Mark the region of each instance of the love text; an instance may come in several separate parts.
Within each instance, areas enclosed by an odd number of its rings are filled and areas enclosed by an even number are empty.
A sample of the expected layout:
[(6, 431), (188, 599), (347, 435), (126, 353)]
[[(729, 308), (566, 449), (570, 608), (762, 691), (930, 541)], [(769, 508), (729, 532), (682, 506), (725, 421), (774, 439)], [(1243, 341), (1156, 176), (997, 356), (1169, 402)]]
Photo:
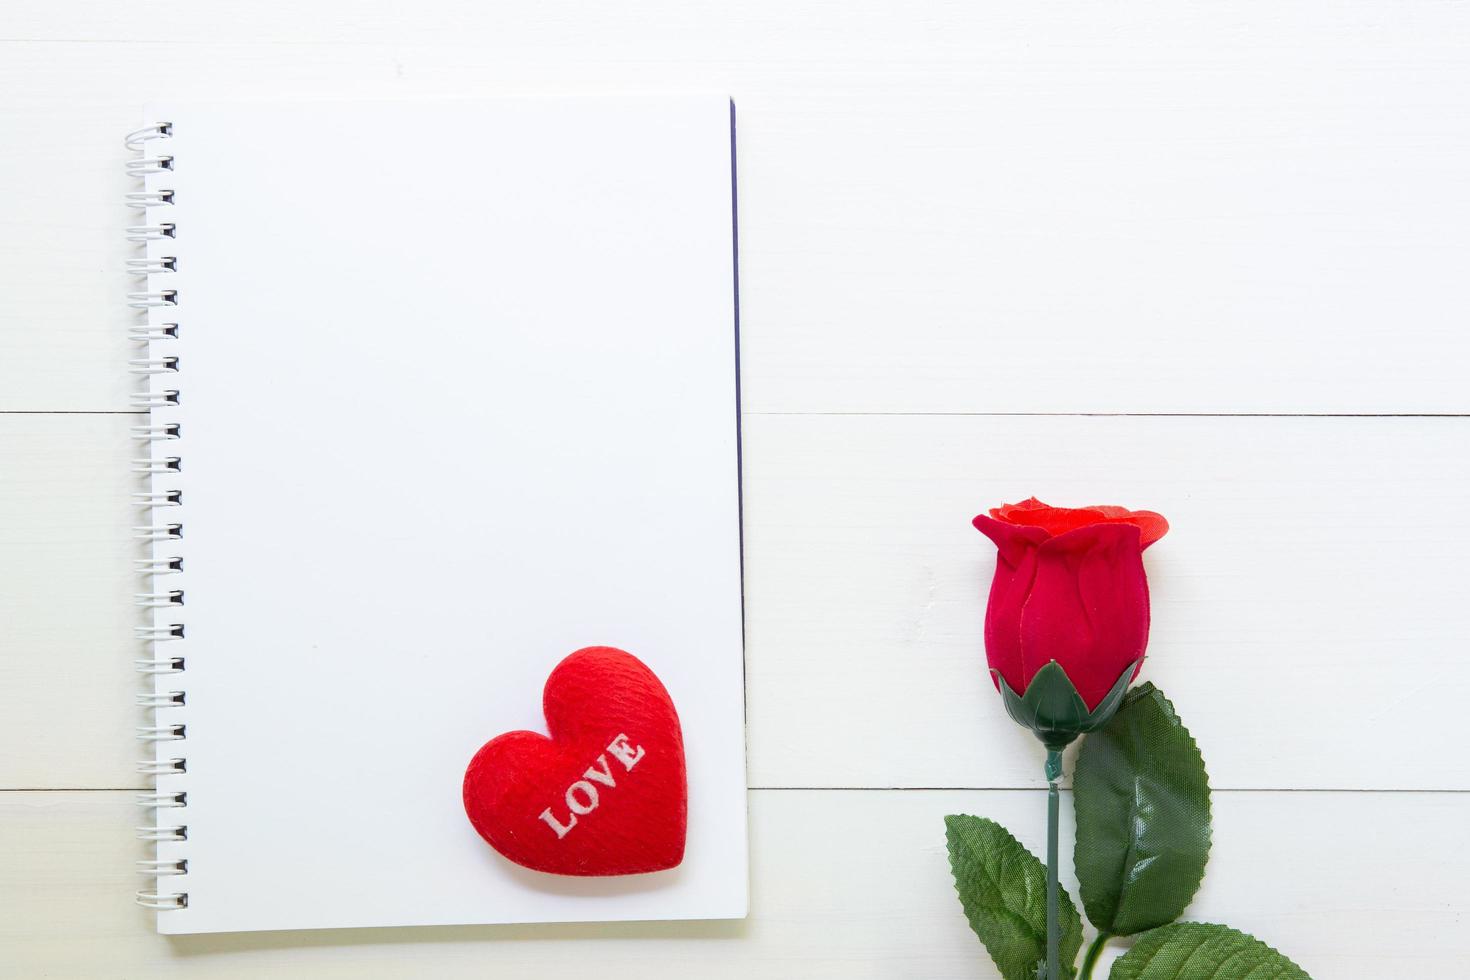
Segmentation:
[(619, 734), (584, 772), (581, 778), (570, 785), (563, 796), (568, 814), (566, 822), (559, 821), (550, 806), (539, 814), (539, 819), (554, 831), (558, 839), (562, 839), (577, 825), (579, 816), (585, 816), (595, 810), (600, 802), (598, 785), (609, 788), (617, 786), (608, 757), (610, 755), (625, 767), (625, 772), (630, 772), (646, 754), (642, 746), (633, 746), (625, 734)]

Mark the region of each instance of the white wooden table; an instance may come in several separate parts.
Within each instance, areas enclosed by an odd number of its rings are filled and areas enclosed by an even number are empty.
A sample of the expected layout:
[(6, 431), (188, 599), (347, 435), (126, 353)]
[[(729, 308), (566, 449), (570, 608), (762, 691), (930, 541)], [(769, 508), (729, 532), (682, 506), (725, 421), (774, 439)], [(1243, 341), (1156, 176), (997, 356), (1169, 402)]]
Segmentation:
[[(741, 4), (546, 2), (509, 7), (475, 0), (171, 3), (123, 0), (11, 0), (0, 13), (0, 867), (0, 974), (21, 977), (286, 976), (993, 977), (958, 908), (944, 858), (942, 815), (960, 810), (996, 816), (1038, 851), (1044, 822), (1040, 750), (1004, 716), (982, 670), (981, 598), (993, 551), (967, 524), (981, 507), (1035, 493), (1062, 503), (1113, 502), (1162, 510), (1175, 530), (1148, 555), (1156, 621), (1146, 674), (1169, 693), (1202, 745), (1216, 794), (1214, 860), (1190, 917), (1232, 923), (1282, 947), (1318, 978), (1463, 975), (1470, 957), (1470, 754), (1463, 748), (1470, 691), (1470, 384), (1470, 6), (1456, 2), (997, 3), (758, 0)], [(130, 538), (121, 137), (148, 96), (483, 94), (674, 87), (729, 90), (739, 102), (752, 906), (748, 922), (442, 929), (159, 938), (131, 900), (135, 877)]]

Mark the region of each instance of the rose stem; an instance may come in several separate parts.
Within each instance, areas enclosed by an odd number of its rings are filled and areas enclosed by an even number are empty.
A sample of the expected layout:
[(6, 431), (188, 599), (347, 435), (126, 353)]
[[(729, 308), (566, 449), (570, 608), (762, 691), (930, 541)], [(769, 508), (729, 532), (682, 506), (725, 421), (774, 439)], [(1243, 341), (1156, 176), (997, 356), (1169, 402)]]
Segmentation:
[(1091, 980), (1093, 970), (1107, 941), (1111, 938), (1110, 934), (1103, 932), (1096, 937), (1089, 947), (1083, 962), (1080, 974), (1081, 980)]
[(1046, 770), (1049, 787), (1048, 798), (1047, 889), (1047, 980), (1063, 980), (1060, 965), (1059, 882), (1058, 877), (1059, 805), (1059, 791), (1057, 783), (1062, 771), (1061, 750), (1048, 748)]

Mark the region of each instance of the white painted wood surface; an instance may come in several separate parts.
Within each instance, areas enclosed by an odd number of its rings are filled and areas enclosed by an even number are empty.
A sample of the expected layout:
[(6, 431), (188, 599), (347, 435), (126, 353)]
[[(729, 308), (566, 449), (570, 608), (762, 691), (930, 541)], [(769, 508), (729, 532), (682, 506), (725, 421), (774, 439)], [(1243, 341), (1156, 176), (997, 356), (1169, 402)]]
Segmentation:
[[(981, 626), (994, 549), (968, 522), (988, 502), (1020, 498), (1042, 486), (1060, 501), (1122, 500), (1165, 513), (1175, 526), (1147, 555), (1155, 623), (1144, 675), (1170, 693), (1205, 750), (1218, 788), (1470, 790), (1470, 757), (1424, 749), (1458, 741), (1470, 680), (1462, 658), (1470, 632), (1469, 512), (1462, 506), (1470, 477), (1470, 419), (751, 415), (744, 427), (749, 775), (756, 787), (1031, 787), (1043, 784), (1031, 736), (1005, 721), (983, 667)], [(106, 738), (86, 754), (57, 739), (33, 745), (29, 733), (52, 727), (126, 731), (133, 723), (128, 635), (132, 622), (128, 415), (0, 414), (0, 456), (13, 464), (0, 487), (0, 541), (18, 575), (0, 599), (6, 626), (29, 655), (0, 662), (0, 773), (25, 788), (133, 785), (132, 745)], [(59, 685), (65, 696), (35, 698), (45, 685)]]
[(0, 20), (0, 124), (23, 149), (0, 160), (8, 196), (5, 268), (44, 302), (10, 301), (0, 354), (17, 370), (0, 394), (0, 408), (124, 408), (115, 297), (122, 287), (114, 199), (123, 187), (118, 127), (128, 128), (146, 97), (290, 93), (363, 96), (693, 86), (733, 92), (739, 104), (746, 409), (754, 411), (1461, 412), (1470, 407), (1458, 361), (1443, 356), (1462, 328), (1470, 203), (1470, 11), (1464, 5), (1239, 1), (1171, 12), (1138, 2), (1025, 4), (761, 2), (724, 6), (661, 0), (608, 9), (589, 2), (541, 2), (516, 11), (466, 0), (298, 4), (276, 0), (246, 5), (20, 0)]
[[(0, 23), (0, 577), (0, 974), (61, 977), (471, 975), (990, 977), (994, 972), (960, 916), (944, 866), (941, 815), (961, 808), (998, 817), (1039, 850), (1042, 802), (1033, 747), (1003, 716), (980, 671), (980, 594), (991, 557), (967, 519), (984, 504), (1036, 492), (1064, 502), (1116, 501), (1164, 511), (1175, 529), (1148, 557), (1157, 617), (1147, 674), (1167, 690), (1202, 743), (1217, 788), (1215, 860), (1192, 914), (1254, 930), (1321, 977), (1456, 976), (1470, 956), (1464, 835), (1470, 779), (1458, 722), (1467, 697), (1470, 417), (1360, 417), (1470, 413), (1466, 384), (1470, 191), (1470, 5), (1257, 0), (1178, 8), (1124, 0), (1043, 4), (757, 2), (740, 4), (546, 2), (518, 7), (450, 0), (235, 4), (20, 0)], [(131, 592), (127, 459), (120, 138), (146, 97), (275, 94), (401, 96), (675, 87), (729, 90), (739, 103), (753, 913), (750, 922), (262, 935), (167, 942), (133, 906)]]
[(1465, 753), (1425, 751), (1425, 745), (1456, 745), (1470, 691), (1470, 566), (1462, 558), (1470, 539), (1470, 418), (860, 416), (788, 415), (747, 418), (745, 475), (750, 773), (753, 785), (1017, 787), (1044, 784), (1024, 729), (994, 727), (994, 692), (977, 657), (995, 548), (968, 523), (989, 504), (1039, 493), (1075, 504), (1120, 501), (1161, 512), (1173, 523), (1170, 533), (1145, 554), (1154, 618), (1143, 675), (1168, 692), (1204, 748), (1214, 786), (1231, 788), (1470, 789), (1470, 760)]

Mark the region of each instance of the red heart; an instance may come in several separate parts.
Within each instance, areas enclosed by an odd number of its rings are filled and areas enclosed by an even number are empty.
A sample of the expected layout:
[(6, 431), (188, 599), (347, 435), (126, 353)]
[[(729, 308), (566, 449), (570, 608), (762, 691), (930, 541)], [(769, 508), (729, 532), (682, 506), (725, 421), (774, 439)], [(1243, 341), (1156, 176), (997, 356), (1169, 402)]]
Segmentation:
[(681, 728), (673, 702), (653, 671), (632, 655), (612, 647), (588, 647), (570, 654), (551, 672), (543, 691), (543, 709), (550, 737), (524, 730), (499, 735), (479, 749), (466, 770), (462, 796), (469, 819), (481, 836), (507, 859), (533, 870), (565, 875), (602, 876), (653, 872), (678, 866), (684, 855), (687, 819), (687, 783)]

